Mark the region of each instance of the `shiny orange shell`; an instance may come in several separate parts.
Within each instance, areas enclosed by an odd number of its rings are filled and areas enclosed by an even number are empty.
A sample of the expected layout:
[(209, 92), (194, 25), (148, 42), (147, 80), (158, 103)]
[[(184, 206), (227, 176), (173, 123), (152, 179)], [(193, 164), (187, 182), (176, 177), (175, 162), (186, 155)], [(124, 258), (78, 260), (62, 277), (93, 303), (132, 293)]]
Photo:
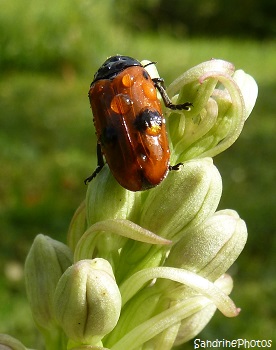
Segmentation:
[(89, 97), (94, 119), (97, 137), (103, 153), (113, 175), (121, 186), (129, 190), (134, 191), (146, 190), (159, 184), (167, 175), (169, 168), (169, 162), (170, 154), (164, 119), (154, 83), (145, 69), (141, 66), (131, 66), (123, 70), (117, 74), (111, 79), (98, 79), (92, 83), (89, 92)]

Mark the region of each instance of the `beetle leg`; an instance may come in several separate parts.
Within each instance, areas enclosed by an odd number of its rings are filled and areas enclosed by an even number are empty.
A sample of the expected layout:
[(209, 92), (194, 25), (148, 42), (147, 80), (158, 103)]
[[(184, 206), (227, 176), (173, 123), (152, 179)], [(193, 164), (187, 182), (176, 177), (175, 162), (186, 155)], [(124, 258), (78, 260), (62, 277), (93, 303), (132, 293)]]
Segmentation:
[(175, 171), (179, 170), (182, 165), (183, 167), (183, 163), (179, 162), (181, 163), (178, 163), (172, 166), (173, 165), (169, 165), (169, 171), (174, 170)]
[(84, 180), (85, 185), (91, 181), (92, 179), (96, 177), (96, 176), (100, 171), (103, 167), (105, 163), (104, 162), (104, 161), (101, 149), (101, 146), (98, 142), (97, 144), (97, 166), (94, 172), (88, 177)]
[(154, 78), (152, 79), (153, 81), (155, 86), (160, 93), (164, 102), (165, 106), (173, 110), (190, 110), (190, 107), (193, 106), (192, 103), (188, 102), (186, 102), (182, 104), (173, 104), (168, 95), (166, 91), (166, 89), (164, 85), (164, 79), (160, 78)]

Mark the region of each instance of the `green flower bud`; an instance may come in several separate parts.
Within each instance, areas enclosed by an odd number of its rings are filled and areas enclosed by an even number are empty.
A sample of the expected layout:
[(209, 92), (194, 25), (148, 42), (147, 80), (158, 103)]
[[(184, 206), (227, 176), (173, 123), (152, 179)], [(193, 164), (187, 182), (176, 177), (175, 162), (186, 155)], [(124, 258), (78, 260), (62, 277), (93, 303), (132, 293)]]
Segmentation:
[(39, 234), (35, 239), (26, 259), (25, 268), (25, 276), (27, 295), (32, 311), (34, 319), (38, 326), (44, 329), (51, 329), (55, 324), (53, 312), (53, 301), (54, 293), (57, 284), (64, 271), (71, 265), (73, 260), (72, 253), (66, 245), (41, 234)]
[(14, 338), (6, 334), (0, 334), (0, 349), (3, 350), (27, 350), (27, 349), (21, 342)]
[(169, 86), (167, 90), (174, 103), (182, 103), (186, 101), (192, 101), (194, 107), (189, 111), (166, 111), (169, 115), (168, 119), (167, 127), (172, 144), (172, 153), (171, 158), (174, 163), (198, 157), (213, 156), (223, 151), (232, 145), (240, 134), (244, 125), (245, 121), (251, 112), (257, 97), (257, 85), (253, 78), (241, 71), (235, 72), (235, 68), (231, 63), (220, 60), (213, 59), (192, 68), (179, 77)]
[(98, 258), (93, 260), (82, 260), (67, 269), (59, 281), (56, 290), (54, 298), (54, 306), (56, 318), (66, 334), (68, 338), (79, 344), (84, 344), (97, 345), (100, 340), (114, 328), (117, 323), (120, 314), (121, 306), (121, 296), (110, 265), (106, 260)]
[(108, 219), (127, 219), (131, 215), (136, 197), (140, 198), (140, 193), (136, 194), (130, 191), (126, 191), (123, 187), (119, 185), (113, 176), (110, 172), (109, 168), (105, 166), (91, 183), (89, 184), (86, 197), (87, 216), (88, 226), (90, 226), (96, 222)]
[[(202, 222), (209, 216), (215, 212), (220, 199), (222, 188), (221, 178), (217, 169), (213, 164), (211, 159), (207, 158), (205, 159), (200, 159), (187, 162), (181, 167), (179, 171), (171, 171), (168, 176), (158, 187), (151, 190), (148, 195), (142, 208), (140, 223), (141, 226), (167, 239), (173, 240), (175, 242), (183, 235), (183, 231)], [(164, 194), (166, 194), (166, 198), (164, 201)]]
[(166, 265), (182, 268), (199, 274), (203, 277), (207, 278), (212, 281), (216, 280), (220, 276), (227, 271), (240, 254), (243, 249), (247, 239), (247, 230), (245, 222), (241, 219), (235, 211), (231, 210), (223, 210), (218, 212), (199, 225), (190, 229), (178, 243), (174, 245), (166, 262)]

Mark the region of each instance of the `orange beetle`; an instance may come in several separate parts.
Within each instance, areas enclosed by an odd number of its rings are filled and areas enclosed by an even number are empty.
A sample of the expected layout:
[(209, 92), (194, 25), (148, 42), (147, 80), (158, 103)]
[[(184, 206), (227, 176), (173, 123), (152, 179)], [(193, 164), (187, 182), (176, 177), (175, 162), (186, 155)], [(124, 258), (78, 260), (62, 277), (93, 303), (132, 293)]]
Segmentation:
[(157, 97), (157, 88), (160, 93), (167, 108), (175, 109), (184, 109), (189, 110), (192, 104), (188, 102), (177, 105), (172, 104), (165, 90), (163, 79), (157, 78), (152, 79), (139, 61), (127, 56), (115, 55), (106, 60), (96, 73), (90, 87), (89, 96), (98, 141), (97, 146), (98, 165), (95, 171), (84, 182), (90, 182), (104, 166), (103, 154), (113, 175), (120, 185), (131, 191), (139, 191), (151, 188), (159, 184), (166, 176), (170, 169), (177, 169), (179, 165), (173, 166), (169, 165), (170, 154), (164, 119), (160, 102)]

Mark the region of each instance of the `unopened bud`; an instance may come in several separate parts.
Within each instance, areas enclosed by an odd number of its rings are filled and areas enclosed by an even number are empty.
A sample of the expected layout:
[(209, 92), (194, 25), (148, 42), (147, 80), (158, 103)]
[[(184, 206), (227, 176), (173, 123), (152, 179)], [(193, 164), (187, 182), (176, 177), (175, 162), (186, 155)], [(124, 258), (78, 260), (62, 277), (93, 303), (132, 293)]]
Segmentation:
[(198, 273), (203, 277), (213, 281), (220, 277), (224, 273), (225, 273), (237, 258), (243, 249), (247, 238), (247, 230), (245, 222), (241, 219), (235, 211), (231, 210), (223, 210), (216, 213), (201, 224), (189, 230), (186, 234), (172, 249), (166, 263), (170, 266), (182, 268)]
[[(183, 235), (182, 231), (190, 226), (194, 226), (204, 221), (207, 217), (215, 212), (221, 196), (222, 186), (220, 174), (210, 158), (206, 158), (185, 162), (178, 171), (171, 171), (168, 176), (158, 187), (151, 190), (142, 208), (141, 221), (141, 226), (167, 239), (177, 241)], [(166, 193), (166, 199), (163, 198)]]
[(53, 314), (53, 298), (55, 289), (58, 282), (63, 273), (72, 263), (73, 258), (71, 250), (64, 244), (41, 234), (39, 234), (35, 239), (26, 259), (25, 268), (25, 276), (27, 295), (35, 322), (41, 327), (45, 329), (50, 329), (55, 324)]
[(75, 342), (85, 344), (96, 344), (107, 334), (114, 328), (117, 323), (121, 309), (121, 296), (110, 265), (106, 260), (99, 258), (92, 260), (82, 260), (67, 269), (59, 281), (55, 294), (54, 301), (54, 305), (56, 317), (60, 325), (68, 337)]

